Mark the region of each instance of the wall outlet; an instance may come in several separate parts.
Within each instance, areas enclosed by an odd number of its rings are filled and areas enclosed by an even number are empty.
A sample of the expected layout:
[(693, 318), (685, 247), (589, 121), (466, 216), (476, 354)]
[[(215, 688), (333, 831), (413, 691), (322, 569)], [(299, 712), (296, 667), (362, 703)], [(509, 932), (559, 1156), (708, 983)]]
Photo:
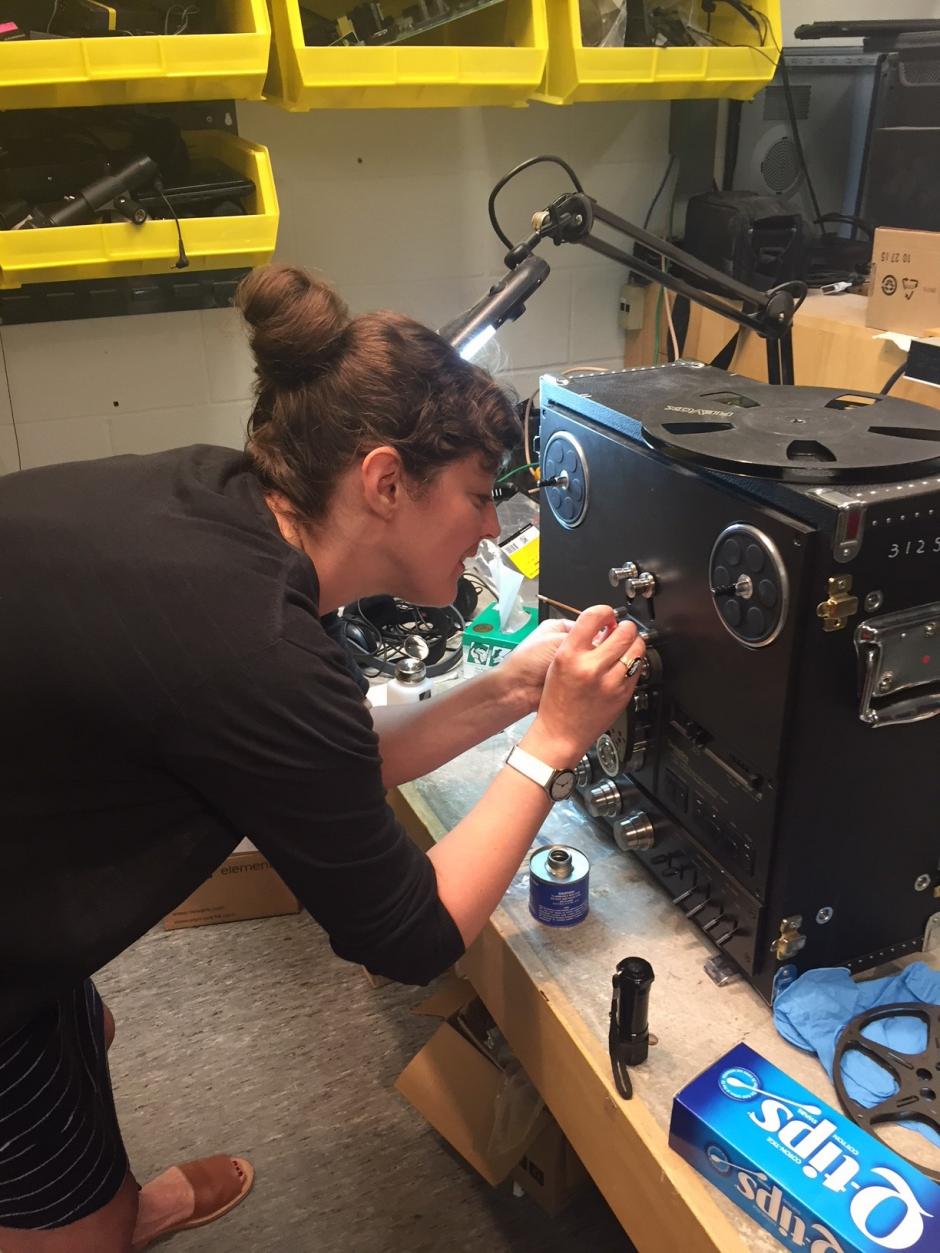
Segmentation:
[(627, 283), (621, 287), (619, 306), (619, 325), (623, 330), (633, 331), (642, 329), (644, 317), (644, 305), (646, 288), (639, 285)]

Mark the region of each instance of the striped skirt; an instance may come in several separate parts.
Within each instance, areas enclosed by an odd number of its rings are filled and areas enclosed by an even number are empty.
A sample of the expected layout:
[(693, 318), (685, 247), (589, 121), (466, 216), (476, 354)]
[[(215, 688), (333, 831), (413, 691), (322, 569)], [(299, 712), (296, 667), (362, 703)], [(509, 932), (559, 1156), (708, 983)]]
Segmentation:
[(114, 1198), (127, 1174), (128, 1163), (115, 1112), (104, 1039), (102, 1002), (91, 979), (42, 1011), (21, 1028), (0, 1041), (0, 1228), (46, 1229), (64, 1226), (95, 1212)]

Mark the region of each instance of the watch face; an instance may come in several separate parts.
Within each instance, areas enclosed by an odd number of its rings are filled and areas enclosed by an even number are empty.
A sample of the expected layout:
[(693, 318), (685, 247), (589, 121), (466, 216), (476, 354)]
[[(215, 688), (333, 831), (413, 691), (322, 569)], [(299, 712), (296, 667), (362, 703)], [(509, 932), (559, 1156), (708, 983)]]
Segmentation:
[(568, 770), (558, 772), (551, 785), (551, 796), (553, 800), (558, 801), (563, 800), (569, 797), (574, 789), (575, 783), (575, 772)]

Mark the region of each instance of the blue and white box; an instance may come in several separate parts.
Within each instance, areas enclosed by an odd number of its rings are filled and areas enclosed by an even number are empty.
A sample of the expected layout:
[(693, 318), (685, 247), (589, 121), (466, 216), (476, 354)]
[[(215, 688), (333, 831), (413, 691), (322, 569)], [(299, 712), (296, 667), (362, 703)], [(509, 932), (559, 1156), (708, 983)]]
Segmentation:
[(701, 1173), (789, 1249), (813, 1253), (882, 1253), (886, 1250), (922, 1253), (940, 1252), (940, 1187), (909, 1163), (742, 1043), (698, 1076), (674, 1098), (669, 1143)]

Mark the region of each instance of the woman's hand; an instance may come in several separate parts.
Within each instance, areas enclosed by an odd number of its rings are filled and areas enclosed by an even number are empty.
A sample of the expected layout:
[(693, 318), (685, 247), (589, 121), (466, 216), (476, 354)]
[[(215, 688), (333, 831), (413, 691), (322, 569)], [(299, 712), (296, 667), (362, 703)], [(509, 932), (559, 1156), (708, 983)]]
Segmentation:
[(551, 619), (542, 622), (500, 663), (496, 672), (506, 685), (506, 691), (511, 700), (519, 702), (523, 713), (530, 713), (539, 707), (546, 675), (560, 646), (574, 625), (572, 621), (565, 619)]
[(545, 681), (536, 719), (522, 740), (523, 746), (544, 761), (557, 767), (572, 766), (600, 734), (614, 722), (633, 696), (640, 673), (640, 663), (645, 653), (645, 644), (634, 623), (628, 621), (618, 624), (611, 606), (599, 605), (583, 611), (557, 648)]

